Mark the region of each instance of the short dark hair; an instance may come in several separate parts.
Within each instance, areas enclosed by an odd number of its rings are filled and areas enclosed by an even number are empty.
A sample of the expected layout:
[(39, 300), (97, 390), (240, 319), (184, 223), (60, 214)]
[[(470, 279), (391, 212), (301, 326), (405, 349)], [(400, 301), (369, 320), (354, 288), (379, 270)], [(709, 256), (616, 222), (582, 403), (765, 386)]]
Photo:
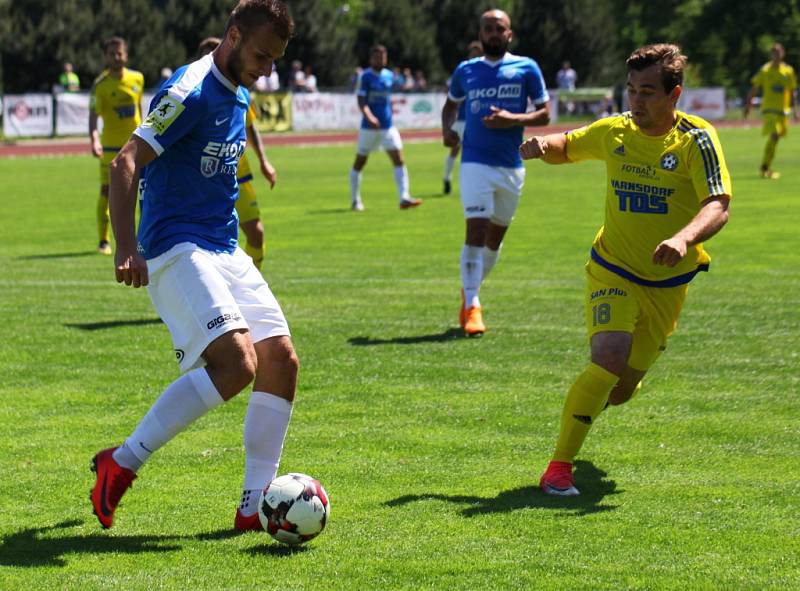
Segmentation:
[(110, 47), (115, 46), (121, 45), (127, 50), (128, 46), (126, 41), (124, 38), (117, 36), (113, 36), (108, 38), (104, 39), (101, 45), (104, 52), (106, 52)]
[(662, 83), (666, 92), (670, 92), (677, 86), (683, 84), (683, 73), (687, 63), (687, 57), (681, 53), (681, 48), (674, 44), (661, 43), (643, 46), (634, 51), (625, 62), (629, 72), (633, 70), (640, 71), (654, 65), (660, 65), (662, 69)]
[(375, 53), (388, 53), (388, 51), (385, 45), (379, 44), (375, 44), (370, 47), (369, 52), (370, 56)]
[(287, 6), (280, 0), (240, 0), (232, 12), (226, 24), (226, 33), (231, 27), (235, 26), (241, 31), (243, 38), (247, 38), (254, 31), (267, 24), (271, 24), (274, 32), (282, 39), (286, 41), (290, 40), (294, 32), (294, 22)]
[(217, 37), (207, 37), (200, 42), (198, 46), (197, 51), (200, 56), (203, 56), (214, 51), (221, 43), (221, 39)]

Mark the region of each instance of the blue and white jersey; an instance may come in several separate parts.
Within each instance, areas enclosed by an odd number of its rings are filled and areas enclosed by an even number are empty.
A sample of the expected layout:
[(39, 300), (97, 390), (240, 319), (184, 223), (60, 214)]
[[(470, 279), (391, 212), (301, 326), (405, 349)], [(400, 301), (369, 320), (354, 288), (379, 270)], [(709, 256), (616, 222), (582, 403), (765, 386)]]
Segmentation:
[(482, 118), (491, 114), (491, 107), (495, 106), (513, 113), (526, 113), (529, 101), (537, 105), (547, 102), (549, 98), (541, 71), (537, 63), (532, 59), (506, 53), (504, 57), (494, 63), (483, 56), (461, 62), (453, 74), (448, 96), (452, 101), (465, 103), (465, 127), (462, 158), (462, 162), (472, 162), (501, 167), (519, 168), (523, 166), (518, 149), (523, 137), (523, 126), (504, 129), (491, 129), (484, 126)]
[[(364, 98), (371, 111), (379, 121), (381, 129), (389, 129), (392, 125), (391, 93), (394, 75), (390, 70), (385, 68), (378, 72), (369, 67), (360, 75), (356, 91), (357, 96)], [(372, 129), (364, 116), (361, 125), (361, 129)]]
[(209, 54), (197, 61), (178, 69), (170, 79), (163, 84), (151, 102), (149, 115), (133, 133), (149, 144), (159, 156), (146, 166), (138, 235), (139, 250), (147, 260), (156, 257), (182, 242), (190, 242), (210, 251), (232, 253), (237, 247), (238, 219), (234, 205), (238, 197), (237, 164), (246, 147), (245, 117), (249, 103), (249, 91), (228, 81), (213, 63), (213, 56)]

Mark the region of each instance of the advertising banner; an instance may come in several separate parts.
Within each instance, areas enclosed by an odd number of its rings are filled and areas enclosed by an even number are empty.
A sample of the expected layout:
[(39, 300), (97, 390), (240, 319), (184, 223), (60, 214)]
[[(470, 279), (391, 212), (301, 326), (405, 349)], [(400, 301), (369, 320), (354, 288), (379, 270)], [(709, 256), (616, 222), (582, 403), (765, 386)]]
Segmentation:
[(725, 92), (721, 86), (714, 88), (684, 88), (677, 105), (678, 109), (687, 113), (696, 115), (708, 120), (719, 120), (724, 118), (726, 113)]
[(3, 99), (4, 114), (3, 119), (3, 132), (6, 137), (45, 137), (53, 135), (53, 102), (51, 94), (25, 94), (23, 95), (5, 95)]

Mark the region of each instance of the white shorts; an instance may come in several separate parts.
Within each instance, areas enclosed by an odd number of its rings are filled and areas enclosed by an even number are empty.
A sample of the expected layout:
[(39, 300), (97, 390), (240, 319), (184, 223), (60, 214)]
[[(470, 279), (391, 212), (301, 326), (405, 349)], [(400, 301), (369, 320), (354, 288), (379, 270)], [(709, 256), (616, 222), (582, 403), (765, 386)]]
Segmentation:
[(159, 315), (170, 330), (177, 360), (182, 372), (205, 365), (202, 355), (210, 343), (226, 332), (241, 329), (249, 330), (254, 343), (271, 337), (290, 335), (288, 324), (278, 303), (260, 272), (252, 263), (252, 259), (239, 248), (232, 254), (212, 252), (186, 242), (177, 245), (161, 255), (147, 261), (149, 277), (148, 292)]
[(399, 132), (396, 127), (393, 126), (387, 129), (366, 129), (360, 128), (357, 149), (357, 155), (365, 156), (381, 148), (388, 151), (391, 150), (397, 151), (403, 149), (403, 144)]
[(501, 226), (509, 226), (514, 217), (525, 180), (525, 168), (515, 168), (497, 167), (471, 162), (462, 162), (460, 169), (461, 200), (464, 211), (465, 218), (489, 218), (491, 222)]
[(452, 125), (451, 129), (457, 133), (461, 142), (463, 143), (463, 139), (465, 127), (465, 120), (456, 120)]

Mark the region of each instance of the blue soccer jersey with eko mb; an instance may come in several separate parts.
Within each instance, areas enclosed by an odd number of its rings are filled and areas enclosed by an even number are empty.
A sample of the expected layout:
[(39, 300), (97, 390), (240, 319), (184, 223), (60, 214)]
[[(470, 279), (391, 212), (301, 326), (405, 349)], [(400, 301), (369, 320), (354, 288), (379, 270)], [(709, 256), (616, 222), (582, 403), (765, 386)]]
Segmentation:
[[(378, 119), (381, 129), (387, 129), (393, 126), (392, 118), (391, 93), (393, 81), (393, 73), (384, 67), (379, 73), (370, 68), (361, 73), (356, 91), (357, 95), (364, 98), (374, 116)], [(364, 116), (361, 125), (361, 129), (372, 129)]]
[(237, 248), (238, 220), (234, 206), (239, 193), (237, 178), (237, 164), (246, 147), (245, 117), (249, 103), (249, 92), (243, 87), (232, 84), (213, 63), (213, 55), (209, 55), (180, 69), (160, 89), (151, 102), (149, 115), (134, 133), (149, 144), (159, 156), (146, 166), (141, 218), (138, 233), (140, 251), (146, 259), (152, 259), (179, 243), (189, 242), (207, 250), (232, 253)]
[(537, 105), (547, 102), (549, 98), (541, 71), (537, 63), (532, 59), (507, 53), (502, 59), (493, 62), (482, 56), (461, 62), (452, 76), (449, 94), (450, 99), (457, 102), (465, 101), (465, 126), (462, 161), (501, 167), (519, 168), (523, 166), (519, 151), (523, 136), (523, 128), (518, 126), (504, 129), (490, 129), (483, 124), (483, 117), (490, 115), (492, 106), (514, 113), (526, 113), (529, 101)]

